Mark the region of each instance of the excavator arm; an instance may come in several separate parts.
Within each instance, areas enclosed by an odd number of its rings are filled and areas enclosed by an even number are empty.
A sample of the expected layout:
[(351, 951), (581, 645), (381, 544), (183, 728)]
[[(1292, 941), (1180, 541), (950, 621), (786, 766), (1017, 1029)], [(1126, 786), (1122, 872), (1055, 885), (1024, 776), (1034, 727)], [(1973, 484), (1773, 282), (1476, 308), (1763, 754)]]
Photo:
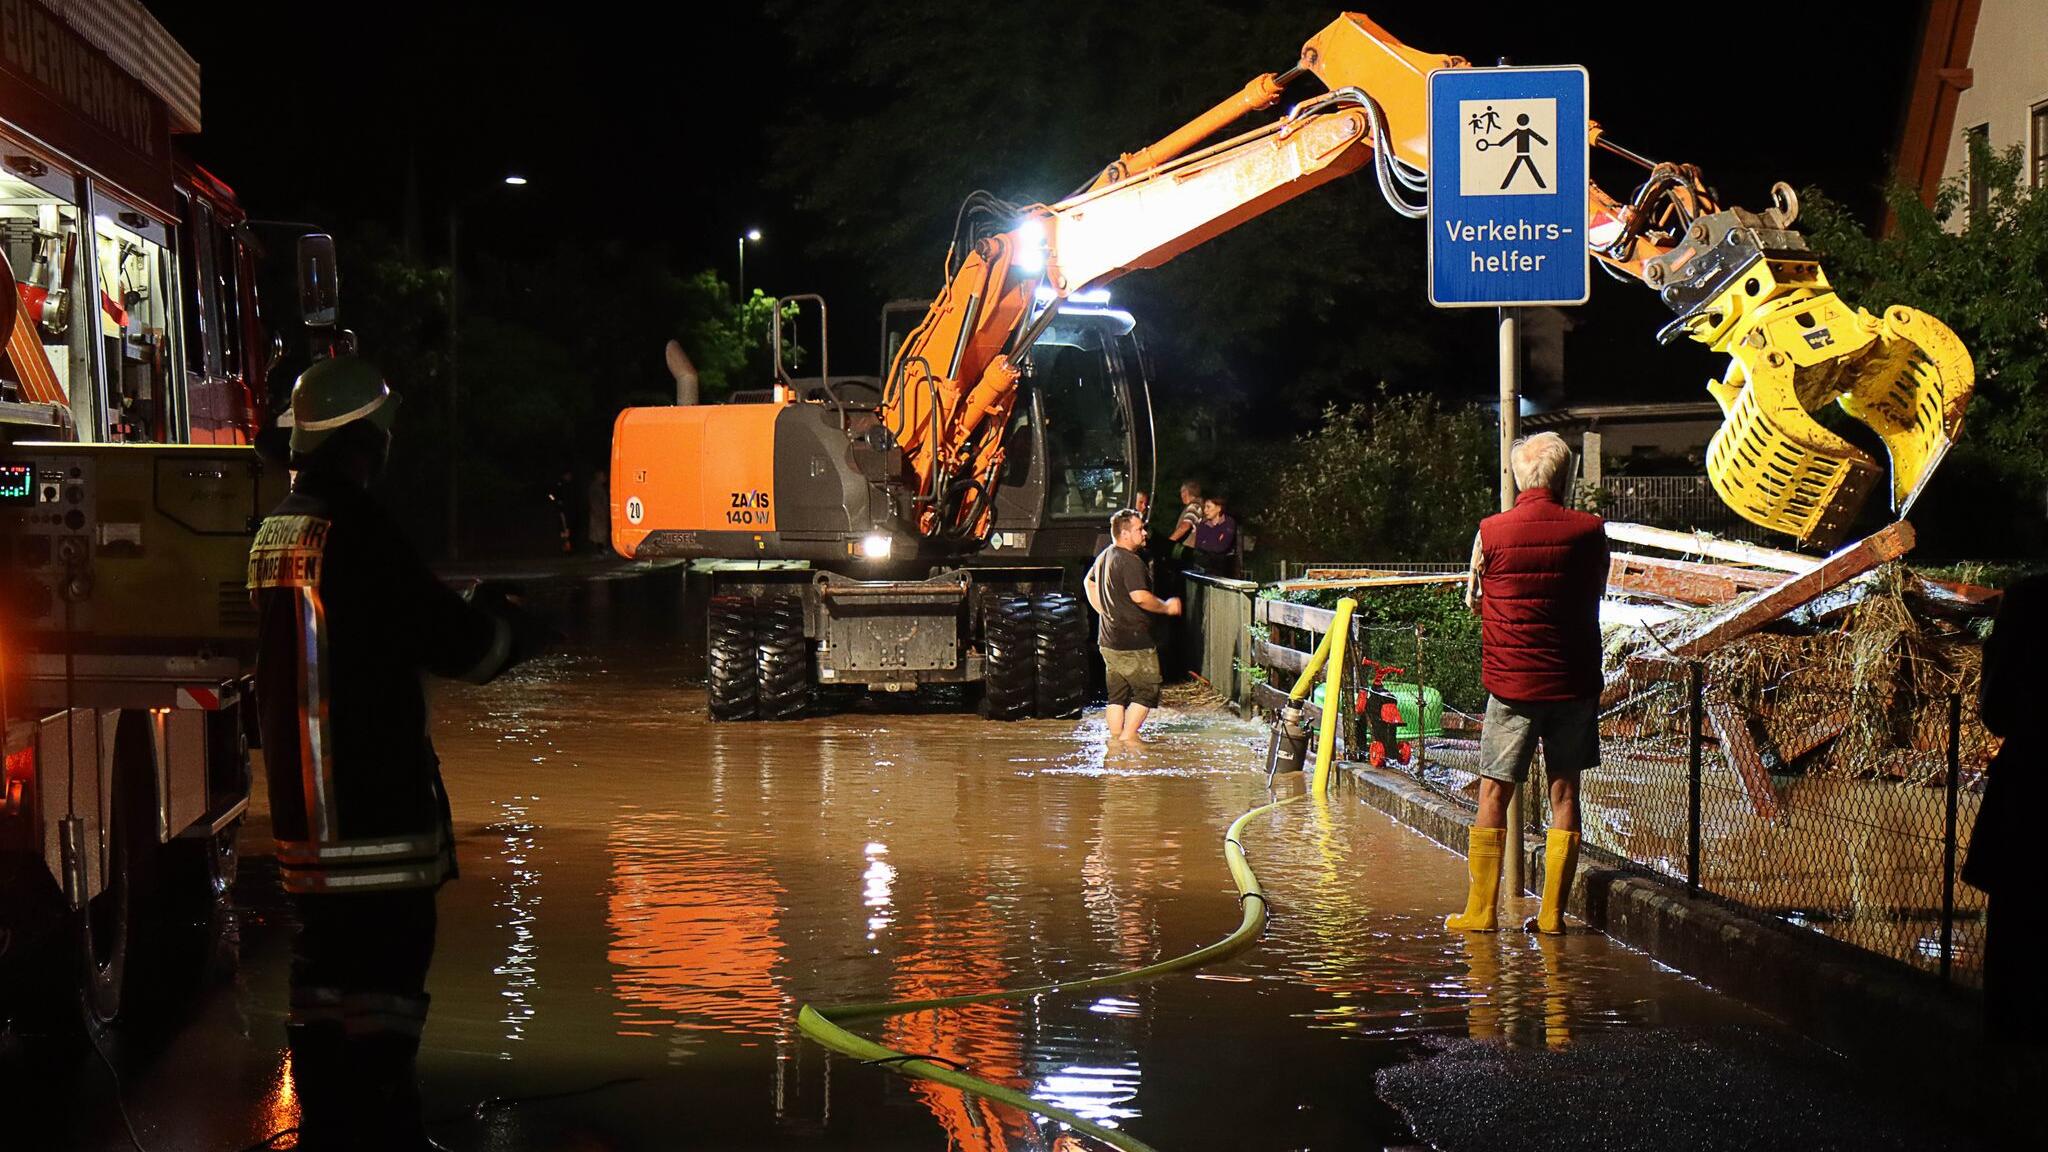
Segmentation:
[[(1293, 69), (1263, 76), (1149, 147), (1119, 157), (1073, 195), (1055, 204), (1013, 205), (979, 192), (965, 203), (947, 259), (945, 287), (889, 366), (882, 417), (915, 479), (913, 518), (921, 534), (967, 541), (986, 534), (1023, 355), (1068, 296), (1168, 260), (1322, 184), (1369, 167), (1393, 210), (1415, 218), (1425, 214), (1428, 179), (1427, 76), (1434, 69), (1468, 66), (1466, 60), (1411, 49), (1362, 14), (1345, 13), (1306, 43)], [(1813, 413), (1831, 403), (1876, 430), (1891, 457), (1891, 507), (1903, 517), (1956, 437), (1974, 383), (1970, 357), (1954, 334), (1935, 318), (1903, 306), (1875, 315), (1842, 303), (1796, 229), (1797, 200), (1782, 183), (1763, 213), (1723, 206), (1695, 167), (1651, 161), (1608, 140), (1595, 123), (1593, 143), (1646, 168), (1648, 175), (1626, 200), (1591, 187), (1588, 247), (1612, 274), (1653, 288), (1677, 315), (1659, 339), (1688, 338), (1730, 356), (1723, 376), (1707, 386), (1726, 416), (1708, 451), (1708, 476), (1722, 499), (1748, 520), (1815, 544), (1838, 540), (1883, 472), (1870, 456), (1822, 426)], [(1311, 73), (1325, 89), (1263, 126), (1211, 143), (1241, 118), (1276, 106), (1288, 87)]]

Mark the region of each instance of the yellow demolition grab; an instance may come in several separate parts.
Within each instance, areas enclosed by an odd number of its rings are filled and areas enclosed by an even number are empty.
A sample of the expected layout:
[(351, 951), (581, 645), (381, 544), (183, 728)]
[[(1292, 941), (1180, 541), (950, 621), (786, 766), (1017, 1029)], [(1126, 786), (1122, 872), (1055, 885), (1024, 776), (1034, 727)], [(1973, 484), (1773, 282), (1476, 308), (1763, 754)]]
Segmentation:
[(1807, 542), (1831, 547), (1844, 537), (1869, 490), (1881, 481), (1877, 461), (1816, 421), (1813, 413), (1831, 402), (1880, 436), (1891, 460), (1891, 508), (1901, 518), (1909, 511), (1958, 435), (1975, 384), (1971, 355), (1951, 329), (1926, 313), (1904, 306), (1889, 307), (1881, 318), (1840, 301), (1817, 263), (1761, 260), (1689, 323), (1688, 336), (1732, 357), (1723, 377), (1707, 385), (1726, 417), (1707, 449), (1707, 472), (1717, 494), (1744, 518)]

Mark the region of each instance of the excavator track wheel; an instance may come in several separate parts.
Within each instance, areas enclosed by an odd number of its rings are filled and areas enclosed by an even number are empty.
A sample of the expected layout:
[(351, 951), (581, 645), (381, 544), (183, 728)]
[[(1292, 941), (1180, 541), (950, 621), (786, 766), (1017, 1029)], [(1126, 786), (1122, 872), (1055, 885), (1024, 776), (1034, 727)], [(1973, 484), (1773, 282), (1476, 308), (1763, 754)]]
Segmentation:
[(801, 717), (811, 702), (812, 682), (809, 649), (804, 633), (804, 602), (797, 596), (764, 596), (757, 602), (755, 622), (759, 673), (757, 708), (760, 719), (785, 720)]
[(719, 595), (711, 598), (709, 609), (707, 688), (710, 714), (715, 720), (728, 721), (753, 719), (757, 712), (761, 676), (756, 639), (756, 609), (752, 597), (736, 595)]
[(989, 719), (1007, 721), (1028, 718), (1036, 706), (1038, 686), (1037, 655), (1037, 633), (1032, 602), (1026, 596), (1008, 595), (989, 598), (983, 619), (984, 663), (984, 688), (980, 710)]
[(1078, 717), (1085, 702), (1089, 681), (1087, 618), (1077, 597), (1067, 593), (1043, 593), (1032, 600), (1036, 645), (1036, 715), (1046, 719)]

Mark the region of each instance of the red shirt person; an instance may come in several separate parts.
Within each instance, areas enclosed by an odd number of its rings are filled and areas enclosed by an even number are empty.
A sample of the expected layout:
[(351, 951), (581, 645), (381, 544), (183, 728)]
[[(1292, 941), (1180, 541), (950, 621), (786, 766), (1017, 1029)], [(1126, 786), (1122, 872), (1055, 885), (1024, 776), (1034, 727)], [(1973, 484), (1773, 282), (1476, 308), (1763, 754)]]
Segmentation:
[(1483, 519), (1474, 545), (1470, 599), (1476, 600), (1482, 629), (1482, 680), (1489, 694), (1482, 737), (1479, 806), (1468, 854), (1471, 881), (1466, 910), (1446, 919), (1452, 930), (1490, 930), (1496, 926), (1495, 908), (1508, 802), (1526, 777), (1540, 741), (1548, 777), (1552, 824), (1547, 836), (1543, 901), (1539, 916), (1524, 926), (1547, 933), (1563, 932), (1562, 917), (1576, 863), (1579, 825), (1576, 805), (1580, 773), (1599, 762), (1598, 701), (1602, 686), (1599, 610), (1608, 572), (1608, 551), (1602, 518), (1566, 507), (1561, 499), (1571, 476), (1572, 451), (1556, 433), (1543, 433), (1515, 442), (1510, 456), (1518, 493), (1514, 509)]

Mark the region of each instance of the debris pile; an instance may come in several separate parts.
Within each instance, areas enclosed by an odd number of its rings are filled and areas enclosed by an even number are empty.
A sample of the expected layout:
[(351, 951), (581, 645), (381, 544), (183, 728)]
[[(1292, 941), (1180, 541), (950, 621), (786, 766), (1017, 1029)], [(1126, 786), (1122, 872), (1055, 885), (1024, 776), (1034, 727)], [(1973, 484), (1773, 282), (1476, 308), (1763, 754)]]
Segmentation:
[[(1689, 723), (1689, 663), (1701, 664), (1706, 755), (1723, 757), (1760, 818), (1779, 815), (1771, 776), (1796, 774), (1944, 786), (1948, 772), (1952, 699), (1960, 699), (1960, 786), (1977, 789), (1996, 743), (1976, 716), (1983, 640), (1998, 594), (1988, 589), (1930, 581), (1899, 562), (1913, 542), (1911, 525), (1899, 523), (1822, 559), (1628, 524), (1609, 525), (1613, 553), (1605, 612), (1607, 684), (1601, 701), (1612, 739), (1684, 737)], [(1682, 553), (1675, 559), (1622, 550), (1625, 546)]]

